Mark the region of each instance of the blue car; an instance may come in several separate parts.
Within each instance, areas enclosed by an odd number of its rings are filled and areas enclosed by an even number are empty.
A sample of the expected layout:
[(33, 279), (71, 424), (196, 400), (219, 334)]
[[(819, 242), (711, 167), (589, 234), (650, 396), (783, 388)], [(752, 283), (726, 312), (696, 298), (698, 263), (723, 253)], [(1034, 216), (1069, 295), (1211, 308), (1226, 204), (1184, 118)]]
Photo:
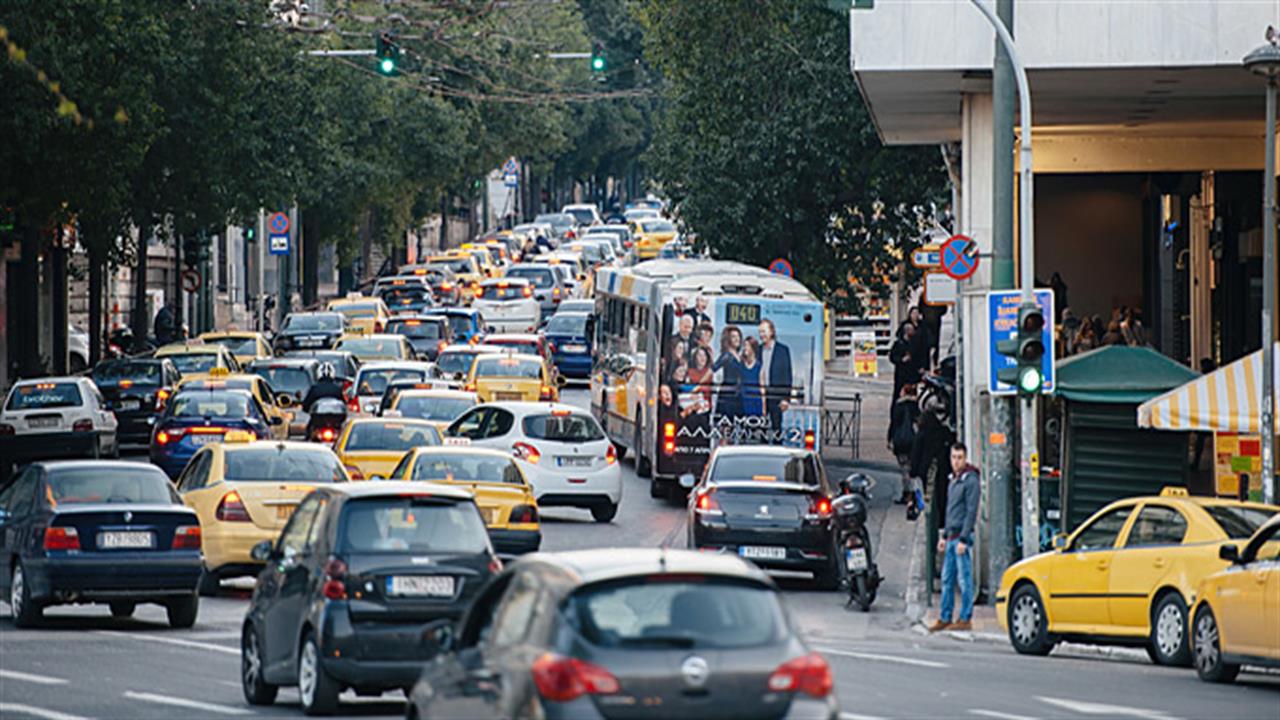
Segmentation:
[(158, 419), (150, 442), (150, 460), (173, 478), (180, 474), (192, 456), (205, 445), (221, 441), (224, 434), (232, 430), (252, 431), (258, 438), (269, 438), (270, 424), (283, 422), (283, 418), (275, 417), (268, 419), (258, 402), (248, 390), (220, 388), (181, 389), (169, 402), (163, 415)]
[(155, 467), (142, 463), (92, 460), (83, 461), (38, 462), (27, 466), (0, 494), (0, 573), (0, 588), (11, 601), (11, 617), (16, 628), (37, 626), (46, 607), (61, 604), (107, 603), (116, 618), (130, 617), (138, 603), (163, 604), (172, 627), (191, 628), (199, 611), (196, 587), (201, 571), (201, 530), (196, 512), (184, 506), (168, 478)]
[(483, 318), (479, 311), (471, 308), (447, 308), (428, 311), (424, 314), (444, 317), (448, 319), (452, 335), (452, 341), (456, 343), (473, 343), (483, 340), (484, 332), (484, 323)]
[(552, 353), (554, 364), (561, 374), (567, 377), (584, 379), (589, 377), (593, 367), (593, 317), (586, 313), (570, 313), (560, 312), (552, 316), (544, 329), (543, 334), (553, 347)]

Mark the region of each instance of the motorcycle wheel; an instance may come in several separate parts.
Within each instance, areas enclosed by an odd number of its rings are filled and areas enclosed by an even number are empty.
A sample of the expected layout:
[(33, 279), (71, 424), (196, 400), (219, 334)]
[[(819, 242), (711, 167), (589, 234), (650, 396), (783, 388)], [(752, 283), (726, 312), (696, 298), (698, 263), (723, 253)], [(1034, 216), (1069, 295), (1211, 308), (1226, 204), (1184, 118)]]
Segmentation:
[(866, 573), (859, 573), (853, 579), (853, 596), (859, 607), (864, 612), (868, 612), (874, 599), (874, 593), (869, 589)]

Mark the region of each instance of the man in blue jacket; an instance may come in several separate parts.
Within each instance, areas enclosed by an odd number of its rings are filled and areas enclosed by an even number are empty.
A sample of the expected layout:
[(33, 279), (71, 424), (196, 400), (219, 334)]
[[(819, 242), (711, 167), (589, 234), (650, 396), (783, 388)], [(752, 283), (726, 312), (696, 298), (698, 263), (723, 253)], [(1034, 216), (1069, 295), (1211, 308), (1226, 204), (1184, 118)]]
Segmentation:
[[(945, 553), (941, 576), (942, 587), (939, 619), (928, 628), (931, 633), (946, 629), (960, 631), (972, 629), (971, 621), (974, 602), (974, 584), (972, 566), (973, 537), (981, 493), (979, 470), (968, 462), (966, 445), (956, 441), (950, 449), (951, 476), (948, 487), (944, 527), (938, 541), (938, 553)], [(956, 587), (960, 588), (961, 604), (958, 622), (952, 622)]]

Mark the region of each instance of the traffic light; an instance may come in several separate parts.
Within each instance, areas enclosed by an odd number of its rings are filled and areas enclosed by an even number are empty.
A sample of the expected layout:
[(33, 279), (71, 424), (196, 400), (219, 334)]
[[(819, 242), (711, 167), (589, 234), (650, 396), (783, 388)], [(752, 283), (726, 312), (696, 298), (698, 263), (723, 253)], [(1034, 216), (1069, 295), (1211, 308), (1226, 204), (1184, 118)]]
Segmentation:
[(182, 257), (184, 264), (194, 267), (208, 259), (209, 251), (207, 242), (197, 234), (183, 236), (182, 243)]
[(255, 242), (256, 238), (256, 228), (253, 226), (246, 226), (244, 229), (244, 238), (246, 242), (251, 243)]
[(375, 55), (377, 62), (377, 69), (382, 75), (392, 76), (397, 74), (398, 66), (403, 51), (397, 43), (391, 32), (385, 30), (375, 33)]
[(1042, 389), (1044, 384), (1043, 361), (1046, 350), (1043, 339), (1043, 332), (1045, 325), (1045, 317), (1039, 305), (1033, 302), (1019, 307), (1017, 328), (1012, 338), (997, 342), (997, 352), (1013, 359), (1015, 363), (1014, 367), (1000, 369), (996, 375), (1000, 381), (1014, 386), (1018, 394), (1023, 397), (1036, 396)]
[(593, 73), (603, 73), (606, 69), (607, 64), (604, 52), (604, 46), (602, 42), (597, 41), (593, 42), (590, 63), (590, 68)]

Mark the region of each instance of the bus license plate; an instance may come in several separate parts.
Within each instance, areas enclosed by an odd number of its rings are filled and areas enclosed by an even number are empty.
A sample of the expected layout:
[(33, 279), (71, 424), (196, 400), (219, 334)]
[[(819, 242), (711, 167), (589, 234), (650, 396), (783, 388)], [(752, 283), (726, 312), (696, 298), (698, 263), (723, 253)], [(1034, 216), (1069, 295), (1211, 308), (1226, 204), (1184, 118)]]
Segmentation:
[(442, 597), (453, 597), (455, 588), (455, 579), (451, 576), (391, 576), (386, 579), (387, 594), (397, 596)]
[(865, 548), (855, 548), (846, 550), (846, 559), (847, 569), (852, 572), (856, 572), (865, 571), (868, 566), (868, 562)]
[(148, 549), (154, 546), (153, 533), (145, 531), (119, 531), (115, 532), (102, 532), (98, 534), (97, 547), (102, 550), (121, 549)]
[(786, 549), (782, 547), (743, 546), (739, 548), (739, 554), (743, 557), (749, 559), (761, 559), (778, 560), (785, 559), (786, 555)]

